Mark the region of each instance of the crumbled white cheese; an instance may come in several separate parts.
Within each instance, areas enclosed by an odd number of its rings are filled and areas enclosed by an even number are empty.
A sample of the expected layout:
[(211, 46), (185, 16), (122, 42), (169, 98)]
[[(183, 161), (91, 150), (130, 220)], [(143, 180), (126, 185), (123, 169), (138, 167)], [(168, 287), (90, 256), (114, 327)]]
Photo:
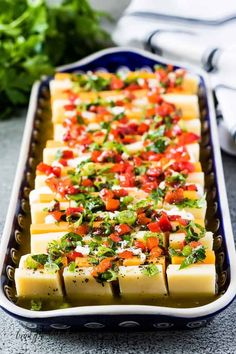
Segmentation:
[(92, 120), (94, 118), (95, 114), (93, 112), (85, 111), (83, 112), (81, 113), (83, 114), (81, 114), (83, 118), (90, 120)]
[(159, 86), (159, 84), (158, 80), (154, 78), (150, 78), (149, 80), (148, 78), (148, 86), (151, 88), (155, 88)]
[(112, 107), (109, 109), (112, 114), (117, 115), (118, 115), (124, 112), (125, 110), (125, 108), (124, 107), (116, 106), (114, 107)]
[(57, 220), (52, 216), (54, 215), (47, 215), (45, 218), (45, 224), (51, 224), (57, 222)]
[(161, 181), (163, 182), (160, 182), (159, 187), (161, 190), (164, 190), (166, 186), (165, 181)]
[(80, 246), (79, 244), (75, 249), (75, 251), (80, 253), (84, 256), (85, 256), (89, 255), (90, 251), (90, 249), (88, 245)]
[(68, 158), (67, 163), (69, 167), (74, 167), (74, 168), (78, 166), (81, 162), (86, 161), (89, 157), (90, 159), (91, 154), (89, 153), (87, 154), (83, 154), (79, 157), (73, 159), (69, 159)]
[(179, 215), (181, 218), (189, 220), (193, 220), (194, 218), (192, 213), (186, 212), (183, 208), (183, 210), (178, 209), (177, 207), (174, 207), (169, 210), (162, 210), (164, 211), (168, 214), (166, 215)]

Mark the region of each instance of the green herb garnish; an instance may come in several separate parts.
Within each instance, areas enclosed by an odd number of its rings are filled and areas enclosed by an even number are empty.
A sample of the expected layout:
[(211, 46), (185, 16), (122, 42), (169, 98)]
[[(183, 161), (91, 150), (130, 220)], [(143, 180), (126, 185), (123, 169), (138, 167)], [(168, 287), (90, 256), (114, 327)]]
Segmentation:
[(159, 269), (158, 269), (157, 265), (153, 264), (150, 264), (146, 266), (142, 269), (142, 272), (144, 275), (149, 277), (157, 275), (159, 273)]

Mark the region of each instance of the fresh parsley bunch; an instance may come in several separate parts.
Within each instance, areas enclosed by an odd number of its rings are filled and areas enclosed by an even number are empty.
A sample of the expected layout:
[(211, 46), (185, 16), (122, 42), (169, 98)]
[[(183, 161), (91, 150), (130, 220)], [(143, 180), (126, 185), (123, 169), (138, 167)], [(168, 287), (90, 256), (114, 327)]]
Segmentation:
[(60, 65), (74, 61), (92, 52), (100, 49), (108, 44), (109, 38), (108, 34), (100, 27), (100, 19), (103, 15), (93, 10), (86, 0), (64, 0), (59, 6), (49, 6), (46, 0), (0, 0), (0, 118), (6, 117), (11, 112), (14, 107), (24, 105), (28, 102), (28, 96), (32, 83), (43, 74), (52, 74), (55, 66)]

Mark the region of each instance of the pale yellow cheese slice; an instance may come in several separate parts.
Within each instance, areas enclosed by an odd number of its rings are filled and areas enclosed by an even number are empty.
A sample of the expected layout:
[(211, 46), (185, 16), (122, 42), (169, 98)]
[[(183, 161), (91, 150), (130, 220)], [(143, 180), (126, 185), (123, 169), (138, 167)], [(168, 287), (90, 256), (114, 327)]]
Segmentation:
[(167, 268), (167, 277), (169, 292), (170, 296), (211, 296), (215, 295), (216, 273), (215, 269), (215, 265), (211, 264), (201, 264), (197, 265), (191, 265), (186, 268), (180, 270), (178, 265), (169, 265)]
[(95, 301), (103, 301), (111, 299), (113, 297), (113, 293), (111, 283), (107, 282), (103, 283), (103, 284), (96, 281), (94, 277), (91, 275), (92, 267), (77, 268), (74, 272), (69, 271), (68, 267), (66, 267), (63, 272), (63, 277), (65, 286), (66, 294), (69, 298), (80, 299), (92, 299)]
[(165, 272), (162, 265), (159, 264), (155, 266), (158, 268), (158, 274), (150, 276), (143, 274), (142, 270), (146, 266), (119, 266), (119, 273), (118, 277), (119, 283), (120, 293), (122, 297), (131, 298), (155, 297), (162, 296), (167, 294), (167, 290), (165, 276)]

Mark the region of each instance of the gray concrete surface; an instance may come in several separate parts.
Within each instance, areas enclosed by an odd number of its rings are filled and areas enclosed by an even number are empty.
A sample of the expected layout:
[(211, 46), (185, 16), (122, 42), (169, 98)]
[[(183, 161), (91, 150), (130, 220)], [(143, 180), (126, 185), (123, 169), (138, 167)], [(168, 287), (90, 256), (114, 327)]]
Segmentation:
[[(231, 306), (222, 313), (207, 327), (183, 332), (179, 331), (153, 332), (144, 333), (140, 332), (128, 333), (101, 333), (97, 332), (91, 333), (65, 333), (57, 332), (49, 334), (36, 334), (24, 329), (13, 319), (0, 310), (0, 354), (22, 354), (31, 353), (40, 354), (79, 353), (90, 354), (99, 353), (103, 354), (120, 353), (213, 353), (221, 353), (228, 354), (236, 353), (236, 301)], [(0, 233), (3, 227), (15, 172), (21, 139), (24, 126), (24, 113), (23, 115), (8, 121), (0, 122)], [(236, 159), (225, 155), (223, 157), (226, 182), (234, 231), (236, 227)]]

